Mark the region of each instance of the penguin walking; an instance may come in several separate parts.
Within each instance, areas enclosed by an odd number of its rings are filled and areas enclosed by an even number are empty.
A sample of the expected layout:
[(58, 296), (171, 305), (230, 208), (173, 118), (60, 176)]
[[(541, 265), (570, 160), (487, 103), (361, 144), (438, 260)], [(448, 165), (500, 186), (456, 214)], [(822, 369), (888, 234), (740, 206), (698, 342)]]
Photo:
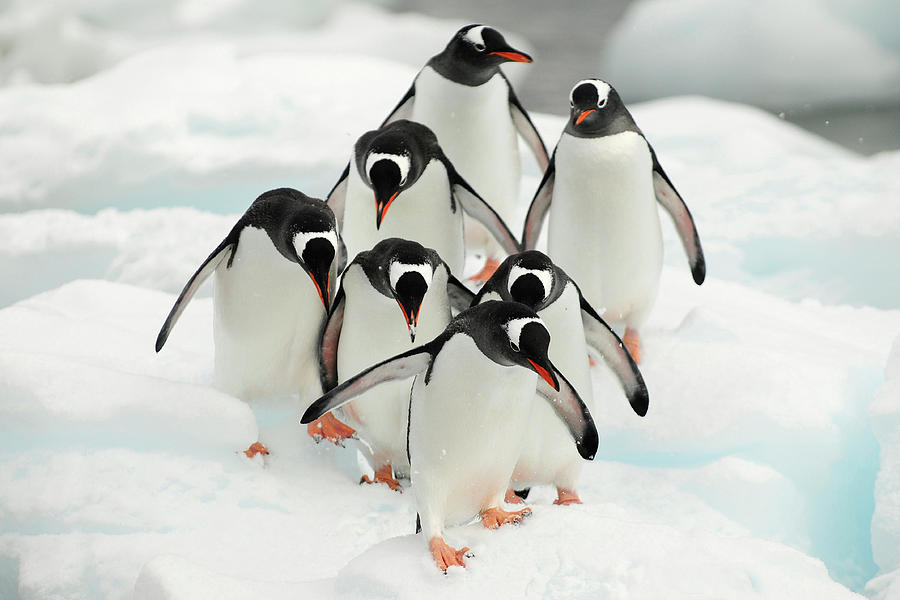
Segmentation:
[[(450, 273), (450, 269), (435, 251), (416, 242), (395, 238), (380, 241), (373, 249), (358, 254), (345, 271), (320, 342), (320, 366), (323, 390), (327, 391), (369, 366), (414, 347), (416, 338), (432, 339), (443, 331), (451, 319), (451, 306), (458, 311), (469, 307), (474, 295)], [(398, 492), (400, 487), (396, 477), (410, 473), (406, 445), (411, 381), (386, 383), (368, 391), (342, 407), (342, 421), (355, 428), (368, 447), (368, 456), (375, 469), (374, 481), (364, 476), (366, 483), (382, 482)]]
[(625, 322), (624, 341), (634, 359), (640, 363), (639, 330), (655, 302), (662, 265), (662, 238), (655, 198), (671, 215), (686, 252), (695, 282), (699, 285), (704, 281), (706, 268), (698, 234), (690, 212), (658, 161), (656, 154), (613, 87), (600, 79), (585, 79), (576, 84), (570, 94), (571, 117), (562, 134), (527, 214), (522, 240), (524, 249), (534, 249), (545, 216), (549, 209), (548, 253), (572, 277), (579, 282), (587, 298), (596, 306), (606, 307), (604, 316), (608, 322)]
[[(506, 62), (533, 62), (529, 55), (510, 46), (499, 31), (487, 25), (470, 24), (458, 30), (442, 52), (432, 57), (419, 72), (410, 88), (387, 118), (385, 124), (400, 119), (409, 119), (426, 125), (435, 133), (447, 155), (467, 180), (497, 212), (505, 222), (515, 227), (519, 226), (516, 213), (521, 170), (517, 134), (522, 136), (534, 155), (541, 171), (547, 168), (548, 156), (544, 142), (499, 66)], [(487, 240), (470, 237), (488, 248), (489, 262), (486, 269), (478, 278), (486, 280), (496, 266), (498, 249)]]
[[(321, 394), (318, 375), (317, 346), (320, 330), (330, 304), (332, 285), (336, 277), (339, 242), (334, 215), (324, 202), (288, 187), (266, 192), (259, 196), (188, 281), (165, 320), (156, 340), (156, 352), (161, 351), (178, 319), (202, 283), (215, 271), (214, 307), (215, 381), (218, 388), (246, 400), (299, 391), (302, 400)], [(330, 417), (314, 426), (313, 432), (335, 440), (353, 435), (351, 429)]]
[(461, 275), (465, 260), (465, 242), (463, 230), (463, 211), (477, 220), (492, 234), (507, 253), (518, 252), (518, 241), (501, 218), (461, 176), (444, 153), (434, 133), (425, 125), (405, 120), (400, 120), (362, 135), (356, 143), (352, 157), (337, 183), (329, 194), (328, 203), (335, 214), (350, 256), (370, 248), (382, 239), (396, 237), (417, 241), (437, 251), (453, 272)]
[(547, 357), (551, 337), (538, 315), (523, 304), (493, 301), (482, 303), (458, 314), (441, 334), (428, 343), (388, 359), (347, 380), (311, 405), (301, 419), (302, 424), (338, 407), (380, 383), (415, 377), (410, 400), (408, 443), (412, 487), (416, 500), (420, 523), (437, 566), (443, 570), (452, 565), (465, 566), (463, 558), (469, 548), (455, 549), (443, 540), (444, 524), (462, 523), (479, 514), (484, 527), (493, 528), (517, 522), (530, 513), (529, 509), (507, 512), (501, 508), (507, 486), (520, 453), (536, 387), (567, 426), (581, 456), (589, 460), (595, 455), (599, 441), (592, 418), (577, 392)]
[[(649, 398), (643, 377), (622, 342), (584, 298), (575, 282), (545, 254), (532, 250), (508, 257), (479, 291), (473, 304), (495, 300), (519, 302), (534, 310), (545, 324), (554, 342), (548, 353), (554, 365), (564, 373), (590, 411), (594, 408), (588, 352), (589, 348), (605, 360), (619, 380), (634, 411), (642, 417), (647, 413)], [(525, 444), (512, 476), (513, 489), (527, 489), (534, 485), (551, 484), (557, 488), (557, 504), (581, 503), (576, 489), (583, 462), (571, 443), (569, 432), (550, 407), (538, 399), (535, 404), (527, 429)], [(507, 502), (521, 502), (511, 494), (507, 494)]]

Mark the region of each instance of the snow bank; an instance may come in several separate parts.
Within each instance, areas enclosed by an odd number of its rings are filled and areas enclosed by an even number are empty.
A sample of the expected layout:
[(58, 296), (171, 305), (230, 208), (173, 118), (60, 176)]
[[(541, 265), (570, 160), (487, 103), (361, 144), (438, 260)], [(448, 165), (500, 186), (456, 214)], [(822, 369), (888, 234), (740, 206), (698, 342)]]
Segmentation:
[(669, 95), (698, 94), (751, 103), (778, 110), (810, 104), (816, 106), (840, 103), (881, 102), (897, 103), (900, 86), (900, 39), (895, 5), (889, 2), (854, 2), (847, 0), (797, 0), (786, 4), (777, 0), (691, 0), (674, 3), (663, 0), (643, 0), (632, 4), (609, 38), (599, 74), (613, 83), (626, 99), (637, 100)]
[[(875, 509), (871, 524), (873, 551), (875, 561), (884, 573), (896, 570), (900, 573), (900, 337), (895, 342), (885, 370), (885, 382), (879, 390), (872, 403), (869, 410), (875, 432), (881, 448), (881, 460), (875, 490)], [(898, 583), (896, 593), (900, 598), (900, 585)]]

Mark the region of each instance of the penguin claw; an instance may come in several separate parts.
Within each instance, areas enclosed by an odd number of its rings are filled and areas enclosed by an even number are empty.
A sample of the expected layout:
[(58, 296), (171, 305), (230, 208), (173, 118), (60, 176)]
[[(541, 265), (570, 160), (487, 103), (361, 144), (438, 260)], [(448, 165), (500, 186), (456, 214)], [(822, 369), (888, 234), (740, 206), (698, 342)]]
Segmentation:
[(488, 258), (480, 271), (468, 279), (471, 281), (487, 282), (500, 265), (498, 261), (492, 258)]
[(370, 479), (367, 475), (363, 475), (360, 479), (360, 484), (366, 483), (364, 484), (384, 483), (392, 490), (402, 493), (402, 489), (398, 480), (393, 477), (392, 473), (392, 469), (390, 465), (384, 465), (374, 472), (374, 479)]
[(508, 504), (523, 504), (526, 502), (522, 498), (515, 493), (513, 489), (508, 489), (505, 495), (504, 502)]
[(338, 446), (345, 447), (344, 440), (349, 438), (356, 439), (356, 432), (354, 429), (340, 421), (330, 413), (326, 414), (308, 424), (307, 429), (308, 434), (317, 444), (325, 438)]
[(574, 490), (568, 490), (560, 488), (557, 488), (558, 496), (554, 503), (556, 505), (565, 506), (573, 504), (583, 504), (578, 495)]
[(459, 566), (465, 568), (464, 558), (470, 558), (472, 555), (468, 546), (458, 550), (450, 546), (440, 537), (433, 537), (429, 542), (429, 548), (431, 551), (437, 567), (445, 574), (450, 566)]
[(249, 458), (253, 458), (258, 454), (264, 455), (269, 455), (270, 453), (268, 449), (264, 445), (257, 441), (250, 445), (248, 449), (242, 452)]
[(641, 363), (640, 343), (638, 331), (627, 326), (622, 340), (626, 348), (637, 365)]
[(497, 507), (493, 507), (483, 511), (481, 516), (483, 527), (490, 529), (496, 529), (505, 524), (517, 524), (527, 517), (531, 516), (532, 512), (530, 508), (526, 508), (516, 511), (508, 512)]

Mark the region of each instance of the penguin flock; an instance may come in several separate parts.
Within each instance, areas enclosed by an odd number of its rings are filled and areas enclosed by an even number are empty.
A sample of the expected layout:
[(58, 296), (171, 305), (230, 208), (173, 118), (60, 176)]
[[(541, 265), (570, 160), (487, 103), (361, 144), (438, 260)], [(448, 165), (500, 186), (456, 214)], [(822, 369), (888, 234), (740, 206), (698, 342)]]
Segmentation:
[[(640, 369), (640, 330), (655, 302), (662, 265), (662, 241), (657, 202), (672, 216), (698, 286), (706, 278), (703, 253), (691, 213), (658, 161), (656, 154), (612, 86), (596, 78), (579, 81), (570, 92), (570, 117), (551, 155), (499, 66), (506, 62), (532, 62), (527, 54), (510, 46), (497, 29), (476, 23), (459, 29), (443, 51), (430, 59), (380, 128), (363, 134), (352, 148), (350, 160), (324, 202), (288, 188), (271, 190), (258, 197), (185, 285), (158, 334), (157, 353), (200, 285), (215, 272), (214, 305), (215, 380), (218, 387), (243, 399), (299, 392), (303, 411), (300, 421), (314, 441), (360, 438), (375, 475), (361, 480), (402, 491), (407, 478), (417, 507), (417, 532), (422, 531), (438, 569), (464, 565), (470, 549), (455, 549), (444, 541), (444, 527), (478, 518), (489, 529), (526, 518), (531, 509), (505, 510), (504, 505), (523, 503), (531, 486), (554, 485), (559, 505), (581, 503), (577, 490), (582, 465), (596, 455), (600, 439), (592, 415), (591, 354), (613, 371), (636, 415), (645, 416), (650, 400)], [(528, 210), (520, 241), (506, 225), (514, 218), (520, 183), (519, 136), (527, 143), (544, 174)], [(472, 290), (460, 279), (469, 247), (479, 247), (488, 259)], [(548, 253), (535, 250), (546, 219)], [(625, 326), (622, 339), (607, 322)], [(257, 442), (246, 453), (268, 451)]]

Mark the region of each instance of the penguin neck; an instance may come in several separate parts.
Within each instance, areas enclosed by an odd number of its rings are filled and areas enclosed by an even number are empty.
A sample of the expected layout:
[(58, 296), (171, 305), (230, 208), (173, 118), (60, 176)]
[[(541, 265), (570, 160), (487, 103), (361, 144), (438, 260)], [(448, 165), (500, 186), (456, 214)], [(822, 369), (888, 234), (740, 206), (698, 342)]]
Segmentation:
[(464, 85), (475, 87), (482, 85), (487, 82), (499, 72), (499, 66), (477, 67), (466, 62), (462, 59), (453, 55), (452, 51), (447, 50), (431, 58), (425, 66), (429, 66), (446, 79)]

